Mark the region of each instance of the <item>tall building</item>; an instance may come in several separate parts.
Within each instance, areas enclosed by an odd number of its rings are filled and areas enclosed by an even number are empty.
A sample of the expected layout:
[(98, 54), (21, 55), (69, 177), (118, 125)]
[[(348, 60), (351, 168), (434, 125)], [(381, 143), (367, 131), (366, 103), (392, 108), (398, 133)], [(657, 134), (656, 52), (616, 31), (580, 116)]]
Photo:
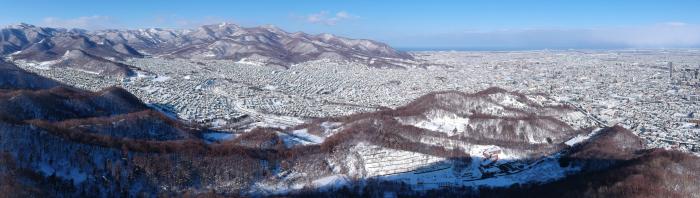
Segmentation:
[(669, 73), (670, 75), (670, 79), (673, 80), (673, 64), (672, 62), (668, 62)]

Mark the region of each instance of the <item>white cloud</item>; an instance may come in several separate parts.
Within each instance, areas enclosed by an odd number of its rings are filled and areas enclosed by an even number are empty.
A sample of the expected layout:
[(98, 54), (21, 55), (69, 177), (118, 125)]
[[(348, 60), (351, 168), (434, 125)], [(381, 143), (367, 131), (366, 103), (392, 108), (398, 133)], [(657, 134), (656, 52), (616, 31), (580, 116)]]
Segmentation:
[(224, 18), (211, 16), (207, 16), (198, 18), (185, 18), (174, 15), (158, 16), (148, 19), (143, 20), (133, 26), (128, 26), (122, 23), (118, 20), (112, 17), (106, 16), (95, 15), (93, 16), (85, 16), (74, 18), (45, 17), (38, 25), (48, 27), (73, 28), (85, 29), (89, 30), (112, 29), (139, 28), (151, 28), (155, 27), (164, 28), (192, 28), (204, 25), (215, 24), (226, 22), (233, 23), (234, 21)]
[(193, 28), (198, 27), (203, 25), (207, 25), (216, 24), (224, 22), (231, 23), (237, 23), (230, 19), (212, 16), (208, 16), (200, 18), (185, 18), (173, 15), (168, 16), (158, 16), (154, 18), (149, 25), (149, 27), (153, 27), (176, 28)]
[(359, 18), (358, 16), (352, 15), (345, 11), (340, 11), (334, 14), (332, 14), (327, 11), (320, 11), (322, 12), (306, 15), (308, 16), (303, 17), (306, 22), (318, 24), (329, 25), (329, 26), (336, 25), (338, 22), (347, 20), (352, 19)]
[(593, 39), (598, 39), (605, 42), (618, 43), (634, 47), (673, 47), (696, 46), (700, 45), (700, 25), (690, 24), (679, 22), (669, 22), (666, 23), (644, 26), (623, 27), (600, 29), (592, 30), (592, 35)]
[(677, 27), (688, 25), (687, 23), (681, 22), (667, 22), (663, 24), (666, 24), (664, 25), (673, 26), (679, 26)]
[(105, 16), (95, 15), (93, 16), (87, 16), (79, 17), (75, 18), (65, 19), (54, 17), (47, 17), (43, 19), (40, 25), (43, 26), (53, 27), (70, 28), (75, 28), (93, 30), (99, 29), (116, 28), (120, 28), (122, 27), (118, 21), (111, 17)]

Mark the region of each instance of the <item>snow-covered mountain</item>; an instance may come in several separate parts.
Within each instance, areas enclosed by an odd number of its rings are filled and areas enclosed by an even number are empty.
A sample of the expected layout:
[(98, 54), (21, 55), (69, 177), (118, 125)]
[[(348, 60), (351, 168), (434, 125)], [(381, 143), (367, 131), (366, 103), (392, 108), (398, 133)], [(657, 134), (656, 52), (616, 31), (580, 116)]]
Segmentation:
[(202, 59), (222, 59), (252, 61), (288, 67), (293, 64), (324, 58), (337, 60), (360, 61), (371, 66), (396, 66), (389, 63), (393, 61), (402, 61), (414, 59), (409, 54), (396, 50), (385, 44), (374, 41), (362, 39), (350, 39), (329, 34), (311, 35), (302, 32), (290, 33), (273, 26), (266, 26), (246, 28), (233, 24), (224, 23), (213, 25), (206, 25), (195, 29), (181, 30), (170, 30), (157, 28), (134, 30), (114, 30), (96, 31), (95, 35), (117, 43), (125, 43), (149, 54), (175, 58)]
[(85, 31), (72, 29), (74, 30), (39, 27), (26, 24), (18, 24), (0, 30), (0, 55), (5, 55), (15, 61), (20, 61), (35, 65), (46, 67), (54, 66), (74, 68), (90, 72), (106, 75), (113, 75), (126, 76), (134, 74), (128, 66), (117, 62), (126, 58), (143, 57), (140, 53), (127, 45), (105, 41), (99, 41), (93, 38)]
[(584, 113), (576, 110), (572, 107), (552, 100), (543, 95), (527, 95), (510, 92), (497, 88), (490, 88), (486, 90), (471, 94), (456, 92), (442, 92), (430, 94), (422, 97), (408, 105), (397, 110), (400, 115), (396, 117), (404, 124), (415, 126), (421, 128), (445, 133), (450, 136), (468, 137), (485, 141), (506, 141), (523, 144), (538, 144), (558, 142), (564, 141), (571, 136), (586, 132), (586, 127), (593, 127), (595, 123), (588, 119)]
[(98, 73), (128, 75), (132, 73), (127, 66), (117, 63), (127, 58), (141, 57), (145, 54), (153, 56), (171, 58), (231, 60), (286, 67), (303, 62), (322, 59), (359, 62), (370, 66), (381, 67), (402, 67), (414, 59), (411, 55), (394, 49), (384, 43), (363, 39), (351, 39), (328, 34), (311, 35), (301, 32), (289, 33), (273, 26), (249, 27), (241, 27), (234, 24), (223, 23), (215, 25), (206, 25), (194, 29), (176, 30), (155, 28), (132, 30), (111, 30), (89, 31), (83, 30), (40, 27), (27, 24), (12, 25), (0, 30), (0, 55), (8, 56), (14, 60), (42, 63), (49, 67), (60, 59), (65, 59), (67, 54), (84, 53), (77, 60), (75, 55), (70, 62), (100, 62), (100, 64), (85, 64), (79, 69)]

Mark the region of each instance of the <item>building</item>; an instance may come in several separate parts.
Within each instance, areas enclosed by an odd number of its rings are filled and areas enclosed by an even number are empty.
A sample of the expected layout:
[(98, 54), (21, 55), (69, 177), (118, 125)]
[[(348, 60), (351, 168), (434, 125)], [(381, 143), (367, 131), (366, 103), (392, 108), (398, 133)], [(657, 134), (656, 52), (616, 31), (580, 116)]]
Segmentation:
[(670, 79), (673, 80), (673, 64), (672, 62), (668, 62), (669, 73), (670, 75)]

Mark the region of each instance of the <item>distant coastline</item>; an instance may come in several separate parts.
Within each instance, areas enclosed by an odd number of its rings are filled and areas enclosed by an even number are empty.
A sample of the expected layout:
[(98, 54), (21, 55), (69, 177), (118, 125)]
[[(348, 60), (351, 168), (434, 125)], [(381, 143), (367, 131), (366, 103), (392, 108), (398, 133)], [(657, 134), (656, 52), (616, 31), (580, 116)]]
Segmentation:
[(559, 51), (582, 50), (600, 51), (607, 50), (619, 50), (623, 51), (632, 50), (642, 50), (646, 51), (651, 50), (700, 50), (700, 46), (696, 47), (691, 47), (683, 48), (679, 47), (669, 48), (645, 48), (621, 47), (599, 48), (539, 48), (517, 47), (511, 47), (513, 48), (505, 47), (397, 47), (396, 49), (403, 51), (413, 52), (426, 51), (492, 51), (496, 52), (501, 51)]

